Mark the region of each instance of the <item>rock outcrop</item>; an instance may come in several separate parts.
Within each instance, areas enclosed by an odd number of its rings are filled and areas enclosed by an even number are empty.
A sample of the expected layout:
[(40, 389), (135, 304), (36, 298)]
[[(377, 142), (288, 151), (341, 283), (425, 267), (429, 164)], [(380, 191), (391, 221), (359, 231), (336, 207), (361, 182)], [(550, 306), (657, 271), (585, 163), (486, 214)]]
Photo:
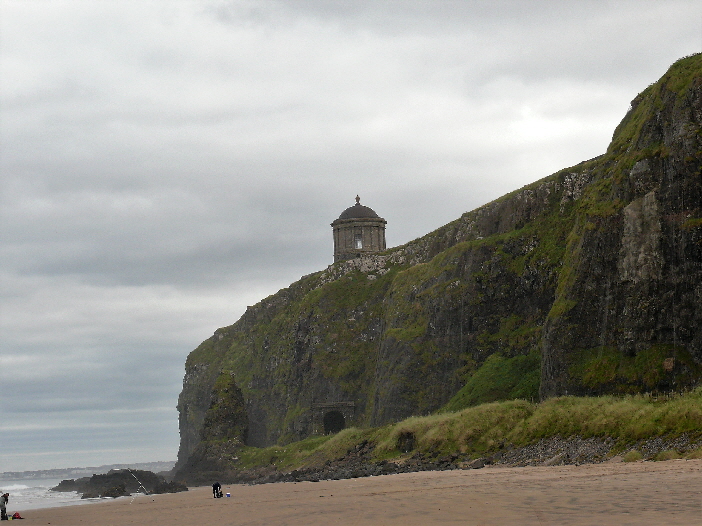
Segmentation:
[(164, 477), (150, 471), (126, 469), (122, 470), (112, 470), (104, 474), (95, 474), (90, 477), (63, 480), (50, 491), (63, 492), (77, 492), (82, 494), (82, 498), (119, 497), (141, 492), (154, 493), (171, 493), (187, 491), (187, 487), (179, 483), (166, 481)]
[(234, 373), (222, 373), (217, 379), (209, 397), (209, 406), (204, 416), (199, 435), (200, 439), (194, 447), (185, 461), (176, 466), (175, 475), (178, 481), (183, 480), (196, 485), (209, 484), (225, 475), (226, 467), (236, 460), (237, 451), (246, 441), (248, 429), (248, 418), (242, 393), (234, 381)]
[[(677, 61), (662, 79), (637, 96), (604, 155), (559, 172), (486, 205), (421, 238), (378, 255), (340, 262), (306, 277), (249, 308), (237, 323), (219, 330), (189, 355), (179, 404), (181, 439), (178, 467), (204, 465), (236, 455), (235, 444), (265, 445), (294, 441), (320, 431), (319, 412), (344, 404), (344, 425), (373, 426), (433, 411), (453, 400), (480, 401), (690, 388), (702, 380), (702, 54)], [(223, 405), (213, 401), (224, 384), (236, 396)]]

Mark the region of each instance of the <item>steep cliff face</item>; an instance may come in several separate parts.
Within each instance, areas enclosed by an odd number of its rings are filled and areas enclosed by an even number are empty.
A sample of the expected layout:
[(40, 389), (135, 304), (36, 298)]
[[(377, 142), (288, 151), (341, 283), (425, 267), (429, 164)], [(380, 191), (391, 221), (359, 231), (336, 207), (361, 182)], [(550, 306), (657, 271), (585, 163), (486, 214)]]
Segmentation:
[(473, 403), (505, 398), (601, 393), (688, 387), (702, 378), (702, 126), (702, 55), (679, 60), (662, 79), (636, 98), (604, 155), (560, 172), (484, 206), (419, 239), (376, 256), (341, 262), (303, 279), (248, 309), (238, 323), (218, 330), (189, 356), (179, 405), (181, 433), (180, 466), (194, 452), (201, 438), (213, 388), (221, 377), (231, 378), (241, 391), (248, 425), (247, 443), (260, 446), (303, 438), (320, 429), (320, 413), (343, 407), (346, 425), (375, 425), (436, 410), (453, 398)]
[[(248, 418), (242, 393), (236, 384), (233, 373), (222, 373), (216, 380), (209, 396), (209, 406), (205, 413), (199, 428), (198, 440), (194, 442), (191, 436), (188, 442), (181, 441), (181, 452), (176, 468), (175, 476), (180, 480), (185, 480), (192, 484), (208, 483), (219, 478), (230, 464), (235, 460), (238, 449), (245, 443), (248, 431)], [(182, 454), (186, 446), (190, 447), (187, 456)]]
[(556, 302), (544, 329), (542, 383), (542, 396), (552, 396), (564, 393), (583, 394), (683, 388), (700, 381), (702, 357), (702, 289), (699, 284), (702, 277), (702, 137), (702, 59), (697, 55), (677, 62), (662, 79), (635, 98), (627, 115), (615, 132), (612, 142), (588, 188), (589, 202), (578, 211), (560, 277)]

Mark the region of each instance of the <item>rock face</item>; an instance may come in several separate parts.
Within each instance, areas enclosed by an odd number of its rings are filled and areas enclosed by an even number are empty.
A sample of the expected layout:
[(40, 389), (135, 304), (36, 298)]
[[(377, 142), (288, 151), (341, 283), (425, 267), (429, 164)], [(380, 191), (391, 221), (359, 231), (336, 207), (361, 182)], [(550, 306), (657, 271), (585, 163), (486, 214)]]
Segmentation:
[(222, 468), (235, 460), (237, 451), (246, 441), (248, 430), (248, 418), (242, 393), (236, 384), (233, 373), (221, 373), (213, 386), (209, 400), (209, 406), (203, 417), (199, 432), (199, 439), (184, 462), (180, 462), (175, 469), (175, 478), (199, 485), (211, 483), (222, 476)]
[[(249, 308), (239, 321), (218, 331), (189, 355), (179, 404), (181, 437), (178, 465), (182, 468), (192, 455), (215, 457), (214, 449), (197, 453), (198, 443), (214, 444), (215, 437), (258, 446), (301, 439), (320, 429), (315, 416), (326, 409), (346, 426), (378, 425), (440, 408), (448, 403), (471, 403), (510, 398), (682, 389), (698, 384), (702, 376), (702, 57), (696, 54), (675, 63), (663, 78), (636, 97), (604, 155), (556, 173), (484, 206), (419, 239), (379, 254), (340, 262), (295, 283)], [(223, 381), (236, 396), (225, 405), (212, 403)]]
[(702, 117), (702, 85), (700, 59), (699, 55), (677, 62), (662, 79), (634, 99), (631, 109), (616, 131), (607, 153), (600, 162), (592, 185), (593, 204), (579, 212), (571, 232), (554, 306), (544, 326), (541, 396), (685, 388), (699, 382), (702, 357), (702, 289), (699, 284), (702, 273), (702, 204), (700, 124)]

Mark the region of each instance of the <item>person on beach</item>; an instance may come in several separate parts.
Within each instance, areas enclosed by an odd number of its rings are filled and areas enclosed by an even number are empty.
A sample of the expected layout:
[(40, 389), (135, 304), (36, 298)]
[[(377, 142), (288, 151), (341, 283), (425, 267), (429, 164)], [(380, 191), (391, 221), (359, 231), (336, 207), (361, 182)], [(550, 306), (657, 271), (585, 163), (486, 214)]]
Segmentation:
[(6, 506), (9, 501), (9, 493), (5, 493), (0, 496), (0, 520), (8, 520), (7, 512), (6, 510)]
[(216, 498), (222, 497), (221, 486), (220, 482), (216, 482), (212, 485), (213, 491), (213, 497)]

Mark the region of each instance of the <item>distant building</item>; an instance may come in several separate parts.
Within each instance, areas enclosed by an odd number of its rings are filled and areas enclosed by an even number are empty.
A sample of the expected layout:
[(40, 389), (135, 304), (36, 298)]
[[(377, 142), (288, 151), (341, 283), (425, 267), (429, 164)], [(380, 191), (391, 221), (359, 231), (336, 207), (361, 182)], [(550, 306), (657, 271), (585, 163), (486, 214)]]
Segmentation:
[(386, 221), (370, 208), (360, 204), (360, 198), (356, 195), (356, 204), (348, 208), (332, 223), (334, 242), (334, 262), (357, 258), (363, 255), (377, 253), (386, 249), (385, 230)]

